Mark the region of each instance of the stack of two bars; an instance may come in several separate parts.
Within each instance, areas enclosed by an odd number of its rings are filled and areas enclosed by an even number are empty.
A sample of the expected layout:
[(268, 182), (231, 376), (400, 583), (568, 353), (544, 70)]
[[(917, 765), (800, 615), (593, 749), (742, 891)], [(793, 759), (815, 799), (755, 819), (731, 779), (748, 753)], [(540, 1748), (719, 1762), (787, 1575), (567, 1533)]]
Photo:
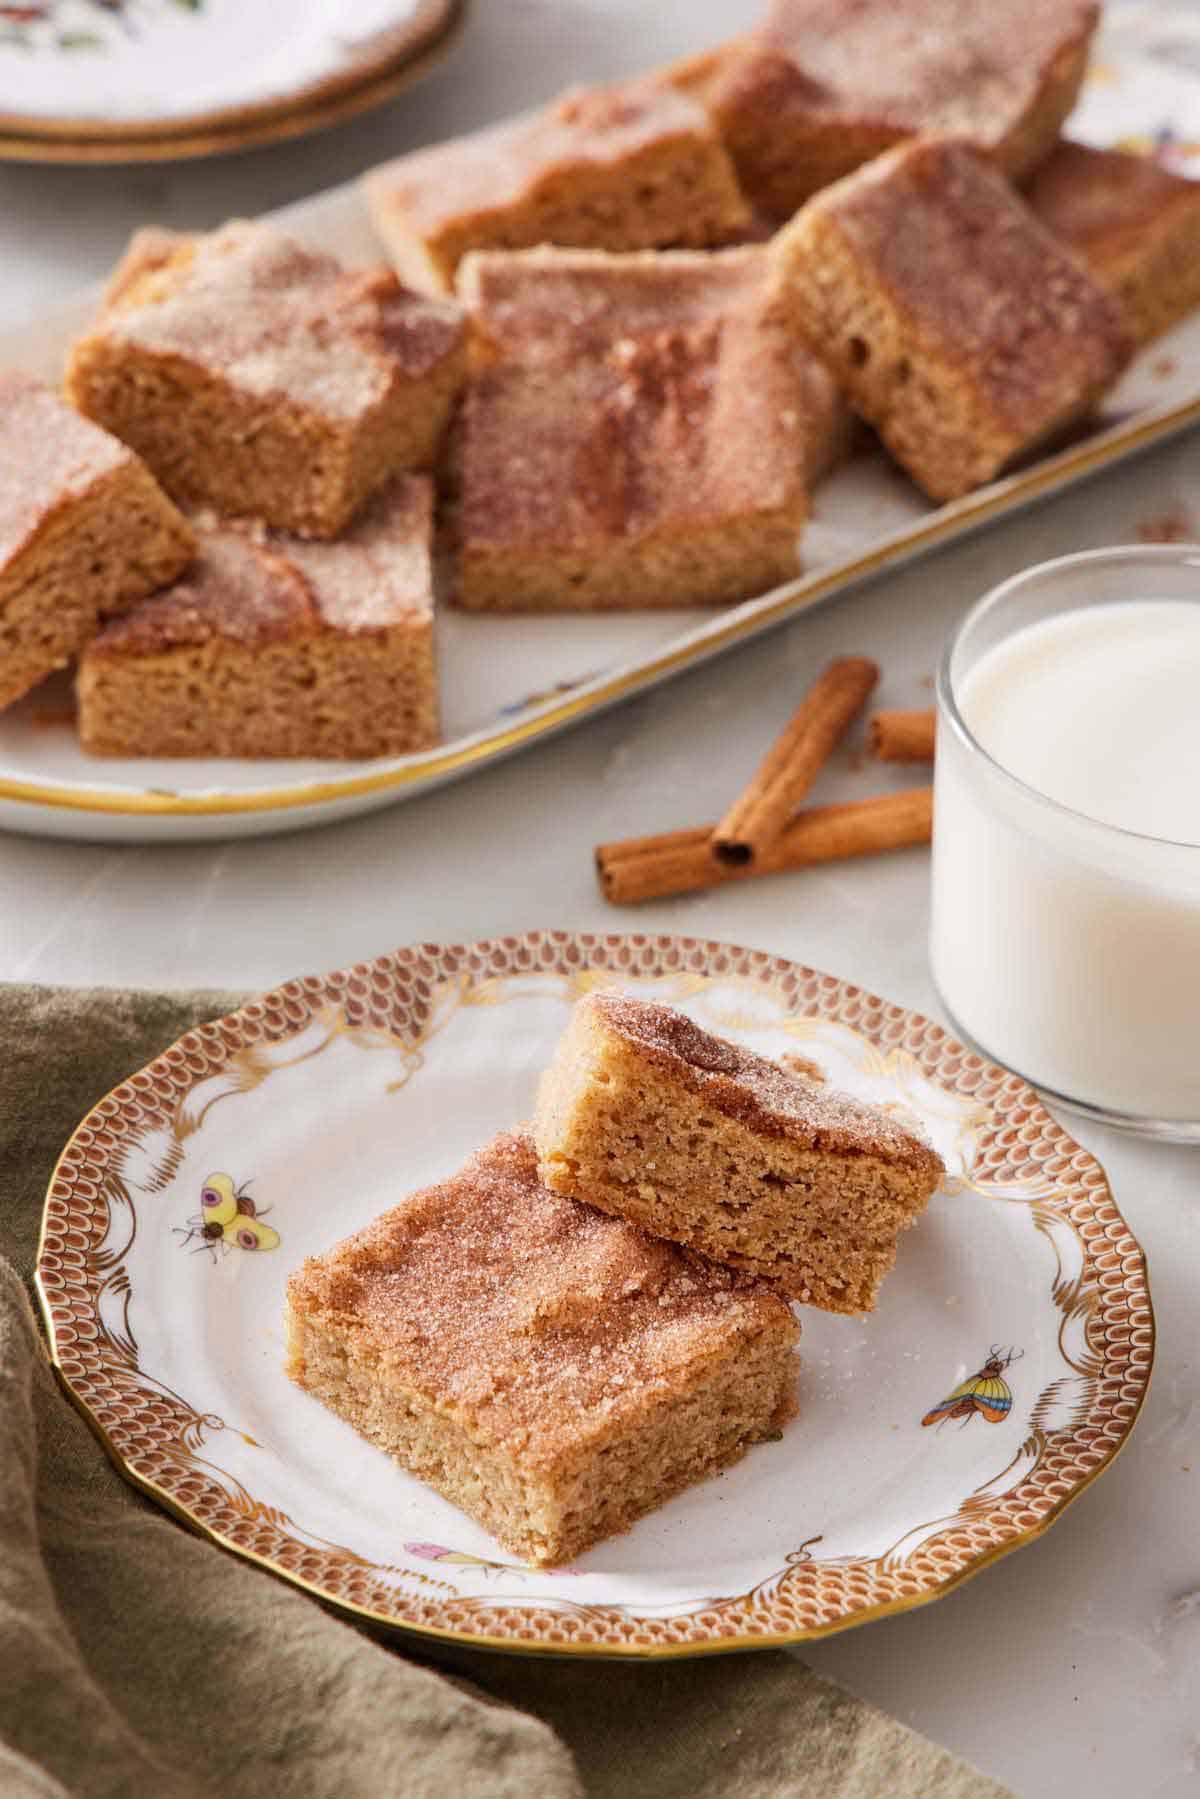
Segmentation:
[(78, 687), (83, 747), (107, 754), (375, 756), (426, 747), (438, 737), (431, 570), (432, 466), (465, 370), (465, 330), (457, 308), (410, 294), (383, 268), (351, 270), (267, 227), (235, 222), (204, 238), (154, 231), (138, 233), (110, 285), (102, 315), (71, 351), (66, 385), (75, 406), (138, 453), (174, 499), (204, 511), (194, 517), (198, 558), (179, 584), (105, 627), (82, 654)]
[(915, 1222), (943, 1172), (934, 1150), (887, 1115), (713, 1035), (662, 1004), (600, 993), (580, 1002), (540, 1090), (532, 1133), (502, 1134), (448, 1181), (417, 1194), (323, 1256), (309, 1259), (288, 1283), (289, 1374), (401, 1464), (467, 1512), (511, 1551), (536, 1564), (562, 1563), (775, 1434), (794, 1409), (796, 1324), (789, 1297), (843, 1313), (871, 1310), (902, 1230)]
[(433, 464), (466, 368), (466, 330), (458, 307), (407, 293), (385, 268), (352, 271), (264, 226), (234, 223), (207, 237), (139, 232), (112, 280), (99, 319), (73, 347), (66, 374), (67, 404), (22, 373), (0, 374), (0, 706), (16, 699), (72, 657), (78, 657), (79, 729), (84, 748), (101, 754), (375, 756), (425, 747), (438, 738), (432, 595)]

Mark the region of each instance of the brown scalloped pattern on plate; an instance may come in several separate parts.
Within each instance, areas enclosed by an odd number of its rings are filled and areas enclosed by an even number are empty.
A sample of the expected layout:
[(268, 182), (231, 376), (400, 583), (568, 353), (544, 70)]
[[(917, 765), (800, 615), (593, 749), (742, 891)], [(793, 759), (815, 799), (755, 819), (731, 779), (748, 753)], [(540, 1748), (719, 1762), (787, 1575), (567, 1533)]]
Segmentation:
[[(417, 945), (331, 975), (294, 980), (224, 1019), (196, 1029), (102, 1100), (73, 1135), (54, 1172), (46, 1202), (37, 1280), (56, 1364), (68, 1390), (128, 1476), (206, 1534), (354, 1613), (468, 1642), (560, 1652), (665, 1655), (802, 1640), (927, 1602), (1045, 1529), (1073, 1497), (1111, 1462), (1133, 1428), (1152, 1371), (1154, 1328), (1144, 1255), (1113, 1202), (1103, 1170), (1052, 1118), (1023, 1081), (966, 1049), (937, 1024), (838, 979), (762, 952), (688, 938), (537, 931), (468, 945)], [(152, 1128), (171, 1126), (184, 1096), (253, 1044), (290, 1037), (330, 1004), (342, 1009), (349, 1027), (383, 1029), (414, 1045), (425, 1030), (440, 983), (466, 977), (470, 985), (523, 974), (579, 975), (591, 969), (632, 977), (691, 973), (745, 981), (769, 994), (796, 1018), (817, 1015), (849, 1027), (883, 1052), (905, 1051), (931, 1080), (990, 1109), (968, 1177), (974, 1187), (1027, 1182), (1052, 1185), (1035, 1203), (1044, 1222), (1068, 1225), (1083, 1251), (1070, 1309), (1083, 1315), (1089, 1398), (1073, 1425), (1044, 1435), (1031, 1472), (1000, 1499), (981, 1494), (898, 1564), (887, 1557), (824, 1564), (798, 1546), (783, 1569), (750, 1592), (718, 1598), (674, 1616), (641, 1616), (628, 1607), (446, 1595), (443, 1585), (410, 1568), (403, 1573), (430, 1591), (401, 1592), (382, 1570), (340, 1545), (320, 1542), (216, 1472), (198, 1448), (224, 1422), (200, 1415), (138, 1368), (135, 1348), (99, 1305), (101, 1292), (121, 1294), (120, 1249), (106, 1248), (115, 1208), (129, 1206), (116, 1166), (121, 1149)]]

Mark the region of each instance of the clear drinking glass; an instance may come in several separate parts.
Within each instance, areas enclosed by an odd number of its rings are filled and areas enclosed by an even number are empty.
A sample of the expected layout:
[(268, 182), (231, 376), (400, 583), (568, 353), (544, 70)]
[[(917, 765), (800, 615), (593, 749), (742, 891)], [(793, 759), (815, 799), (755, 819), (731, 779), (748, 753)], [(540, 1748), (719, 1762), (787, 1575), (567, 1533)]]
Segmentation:
[[(1086, 552), (1034, 567), (996, 587), (972, 609), (948, 645), (939, 671), (932, 880), (931, 965), (939, 996), (957, 1031), (989, 1057), (1015, 1070), (1051, 1098), (1102, 1121), (1172, 1140), (1200, 1142), (1200, 845), (1120, 829), (1056, 802), (1007, 770), (983, 749), (963, 718), (959, 703), (965, 681), (987, 652), (1011, 634), (1052, 615), (1139, 599), (1200, 603), (1200, 546), (1161, 546)], [(1196, 668), (1196, 705), (1200, 708), (1200, 666)], [(1112, 723), (1097, 715), (1097, 732)]]

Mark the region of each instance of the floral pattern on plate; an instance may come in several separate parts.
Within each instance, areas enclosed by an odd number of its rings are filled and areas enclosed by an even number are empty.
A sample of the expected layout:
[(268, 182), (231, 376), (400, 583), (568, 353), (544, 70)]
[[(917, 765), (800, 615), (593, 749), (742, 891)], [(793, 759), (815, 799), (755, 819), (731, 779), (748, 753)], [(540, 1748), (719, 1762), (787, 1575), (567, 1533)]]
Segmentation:
[(447, 20), (454, 0), (357, 0), (352, 8), (330, 0), (291, 0), (283, 27), (278, 8), (263, 0), (32, 0), (26, 4), (0, 4), (0, 124), (5, 134), (135, 134), (221, 128), (252, 112), (293, 108), (372, 78), (429, 39)]
[[(147, 18), (147, 0), (43, 0), (37, 4), (0, 4), (0, 45), (27, 51), (92, 52), (106, 50), (129, 36), (136, 36)], [(205, 0), (150, 0), (149, 12), (160, 11), (165, 7), (196, 13), (202, 11)]]

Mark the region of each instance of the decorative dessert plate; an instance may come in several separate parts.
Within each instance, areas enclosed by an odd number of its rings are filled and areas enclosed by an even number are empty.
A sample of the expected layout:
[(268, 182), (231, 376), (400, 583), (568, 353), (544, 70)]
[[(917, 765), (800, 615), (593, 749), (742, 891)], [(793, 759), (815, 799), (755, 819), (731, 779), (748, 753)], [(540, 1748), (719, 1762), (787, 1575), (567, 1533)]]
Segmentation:
[[(108, 760), (85, 756), (70, 729), (70, 695), (41, 692), (0, 716), (0, 826), (51, 836), (117, 841), (199, 840), (291, 830), (375, 809), (489, 764), (793, 618), (807, 607), (999, 520), (1200, 422), (1200, 313), (1143, 350), (1084, 437), (957, 502), (934, 509), (882, 453), (859, 455), (820, 487), (802, 546), (806, 571), (800, 578), (738, 606), (717, 609), (541, 617), (471, 615), (443, 606), (438, 624), (444, 743), (434, 750), (371, 763)], [(1177, 43), (1161, 20), (1155, 37), (1142, 7), (1116, 7), (1099, 41), (1095, 70), (1071, 129), (1092, 143), (1158, 144), (1178, 168), (1200, 174), (1200, 148), (1181, 135), (1197, 111), (1200, 23), (1187, 39), (1195, 57), (1168, 54)], [(357, 188), (347, 185), (272, 215), (296, 234), (354, 261), (381, 255)], [(0, 363), (23, 364), (53, 380), (60, 376), (65, 347), (93, 316), (96, 295), (90, 293), (26, 326), (0, 333)]]
[(20, 95), (20, 106), (0, 109), (0, 159), (85, 162), (156, 160), (238, 149), (335, 122), (389, 97), (419, 71), (456, 22), (461, 0), (359, 0), (352, 17), (334, 0), (308, 0), (289, 8), (287, 30), (280, 32), (278, 9), (265, 0), (47, 0), (38, 6), (0, 7), (0, 92)]
[[(129, 1479), (212, 1539), (360, 1617), (474, 1644), (580, 1654), (665, 1655), (800, 1641), (928, 1602), (1044, 1530), (1117, 1453), (1132, 1429), (1150, 1377), (1155, 1333), (1143, 1253), (1116, 1208), (1102, 1171), (1018, 1079), (966, 1050), (936, 1024), (835, 979), (766, 954), (687, 938), (536, 933), (465, 946), (420, 945), (337, 974), (296, 980), (219, 1022), (198, 1028), (98, 1104), (67, 1144), (49, 1187), (36, 1277), (55, 1362), (66, 1386)], [(475, 1147), (530, 1113), (535, 1082), (578, 995), (602, 984), (669, 1000), (704, 1024), (774, 1057), (792, 1051), (818, 1064), (833, 1083), (923, 1125), (949, 1172), (919, 1225), (905, 1236), (876, 1313), (859, 1320), (803, 1309), (798, 1416), (779, 1437), (560, 1570), (529, 1569), (284, 1377), (282, 1304), (290, 1271), (420, 1186), (452, 1173)], [(221, 1217), (200, 1214), (204, 1187), (225, 1196)]]

